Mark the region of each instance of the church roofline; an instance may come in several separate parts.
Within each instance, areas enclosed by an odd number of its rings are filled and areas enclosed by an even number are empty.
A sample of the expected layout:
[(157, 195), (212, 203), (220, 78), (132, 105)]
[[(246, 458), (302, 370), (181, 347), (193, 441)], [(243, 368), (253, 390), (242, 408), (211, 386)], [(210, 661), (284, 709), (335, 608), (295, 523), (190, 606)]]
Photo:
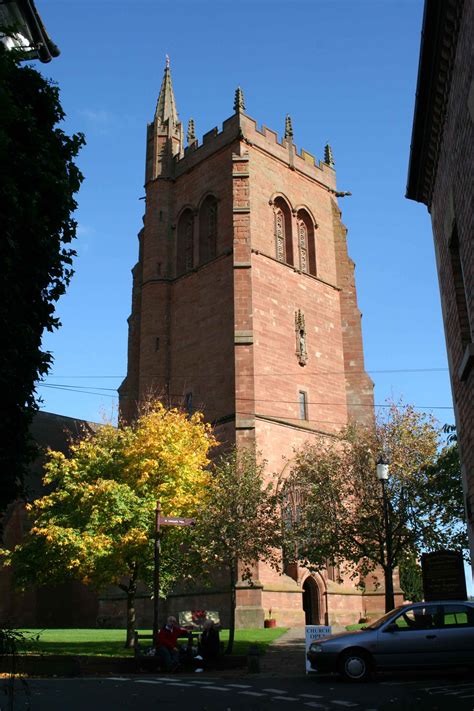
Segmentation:
[(299, 153), (294, 143), (284, 138), (279, 139), (278, 133), (264, 125), (259, 128), (256, 120), (242, 112), (238, 112), (231, 116), (223, 122), (221, 131), (215, 127), (203, 135), (201, 144), (197, 141), (184, 149), (184, 156), (175, 156), (175, 175), (178, 176), (186, 172), (206, 158), (236, 140), (240, 140), (265, 152), (289, 166), (322, 184), (331, 191), (336, 190), (335, 170), (323, 161), (318, 161), (313, 154), (302, 148)]
[(423, 21), (415, 102), (410, 151), (406, 194), (407, 198), (423, 203), (430, 207), (437, 174), (437, 168), (445, 120), (448, 108), (448, 103), (461, 19), (464, 7), (464, 0), (426, 0)]
[(293, 131), (290, 115), (286, 115), (284, 135), (280, 140), (277, 132), (264, 125), (259, 128), (256, 120), (244, 113), (245, 107), (242, 89), (238, 87), (235, 94), (234, 109), (235, 113), (223, 122), (221, 131), (216, 126), (203, 135), (201, 145), (195, 135), (194, 121), (192, 119), (188, 131), (188, 146), (182, 146), (182, 126), (178, 116), (171, 78), (170, 62), (167, 55), (162, 83), (155, 112), (154, 120), (149, 126), (148, 132), (162, 131), (165, 126), (168, 132), (180, 131), (180, 149), (174, 152), (172, 172), (155, 177), (172, 179), (192, 169), (201, 161), (235, 141), (242, 141), (276, 159), (291, 169), (296, 170), (319, 183), (337, 196), (344, 194), (336, 192), (336, 176), (332, 159), (326, 163), (327, 144), (325, 150), (325, 160), (319, 160), (310, 152), (301, 147), (299, 154), (293, 139)]

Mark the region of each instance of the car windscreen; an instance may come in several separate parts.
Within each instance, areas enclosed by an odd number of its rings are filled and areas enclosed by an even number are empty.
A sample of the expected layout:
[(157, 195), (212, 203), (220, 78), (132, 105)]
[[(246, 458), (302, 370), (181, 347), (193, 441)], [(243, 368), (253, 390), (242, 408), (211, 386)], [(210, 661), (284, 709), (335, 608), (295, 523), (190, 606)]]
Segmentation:
[(377, 629), (395, 615), (399, 613), (403, 608), (403, 606), (398, 606), (400, 607), (395, 608), (377, 620), (371, 623), (364, 626), (364, 629)]

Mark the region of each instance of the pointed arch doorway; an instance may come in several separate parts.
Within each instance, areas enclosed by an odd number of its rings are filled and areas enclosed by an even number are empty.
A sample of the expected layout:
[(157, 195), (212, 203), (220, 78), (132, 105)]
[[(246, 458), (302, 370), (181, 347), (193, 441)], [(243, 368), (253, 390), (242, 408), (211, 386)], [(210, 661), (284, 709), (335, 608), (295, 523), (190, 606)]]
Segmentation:
[(321, 596), (318, 584), (312, 576), (308, 576), (303, 583), (303, 608), (305, 615), (305, 625), (317, 624), (321, 624)]

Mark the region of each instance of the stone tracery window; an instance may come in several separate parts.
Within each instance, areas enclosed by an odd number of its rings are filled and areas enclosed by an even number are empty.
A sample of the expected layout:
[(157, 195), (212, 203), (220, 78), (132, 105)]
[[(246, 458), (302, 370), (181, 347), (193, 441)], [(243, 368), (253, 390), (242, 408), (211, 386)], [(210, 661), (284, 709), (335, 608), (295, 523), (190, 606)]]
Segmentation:
[(297, 219), (298, 241), (299, 258), (300, 266), (301, 271), (315, 276), (317, 275), (316, 264), (316, 256), (315, 233), (313, 221), (308, 212), (304, 208), (297, 211)]
[(293, 265), (293, 252), (291, 222), (291, 214), (289, 206), (283, 198), (277, 197), (274, 202), (274, 232), (276, 256), (277, 260), (281, 262)]
[(191, 209), (186, 209), (182, 214), (178, 222), (177, 239), (177, 277), (194, 268), (194, 216)]
[(308, 272), (308, 239), (307, 228), (305, 222), (300, 218), (297, 223), (298, 227), (298, 241), (300, 261), (300, 268), (302, 272)]
[(277, 259), (282, 262), (285, 261), (285, 235), (284, 218), (283, 213), (281, 209), (277, 208), (275, 211), (275, 227), (276, 245)]

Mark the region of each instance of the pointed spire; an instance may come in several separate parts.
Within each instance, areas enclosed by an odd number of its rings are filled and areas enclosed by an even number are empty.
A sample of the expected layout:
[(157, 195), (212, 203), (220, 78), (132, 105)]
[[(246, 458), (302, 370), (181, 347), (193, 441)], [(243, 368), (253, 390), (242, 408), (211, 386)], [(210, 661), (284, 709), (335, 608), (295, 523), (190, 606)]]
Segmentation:
[(245, 109), (243, 92), (240, 86), (236, 89), (235, 93), (234, 106), (234, 111), (237, 113), (243, 112)]
[(293, 139), (293, 131), (292, 122), (291, 118), (289, 114), (286, 115), (285, 124), (285, 129), (284, 138), (288, 140)]
[(193, 144), (196, 140), (195, 129), (195, 123), (193, 118), (190, 118), (188, 123), (187, 136), (187, 141), (188, 145), (189, 145)]
[(324, 153), (324, 162), (328, 165), (333, 168), (335, 165), (333, 154), (331, 146), (330, 146), (328, 142), (325, 146)]
[(178, 117), (173, 89), (172, 85), (170, 67), (170, 60), (168, 55), (166, 55), (166, 61), (164, 75), (156, 108), (155, 115), (155, 119), (158, 119), (162, 123), (168, 121), (175, 126), (178, 122)]

